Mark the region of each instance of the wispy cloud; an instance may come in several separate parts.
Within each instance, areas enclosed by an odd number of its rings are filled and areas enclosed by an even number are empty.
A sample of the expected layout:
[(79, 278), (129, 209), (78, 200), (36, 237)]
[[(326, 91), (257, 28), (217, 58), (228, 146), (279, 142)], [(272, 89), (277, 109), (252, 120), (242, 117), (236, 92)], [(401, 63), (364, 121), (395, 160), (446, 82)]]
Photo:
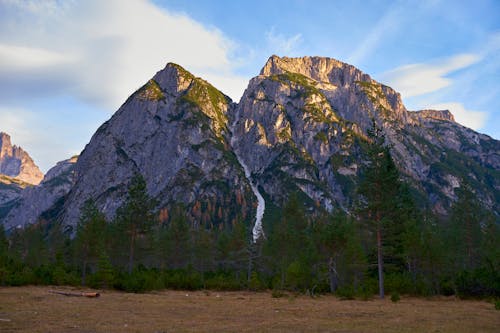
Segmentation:
[(456, 121), (461, 124), (472, 129), (476, 130), (480, 129), (485, 125), (488, 118), (488, 113), (480, 111), (468, 110), (461, 103), (455, 102), (448, 102), (446, 103), (441, 103), (432, 105), (428, 108), (439, 110), (449, 110), (453, 114)]
[(269, 50), (269, 54), (288, 55), (296, 55), (299, 47), (302, 42), (302, 35), (299, 33), (291, 36), (287, 36), (281, 33), (277, 32), (275, 27), (273, 27), (265, 33), (265, 37), (268, 45)]
[(442, 60), (406, 65), (384, 73), (380, 76), (380, 80), (391, 86), (401, 93), (405, 97), (418, 96), (439, 90), (450, 85), (453, 81), (445, 76), (456, 71), (470, 66), (481, 60), (480, 56), (473, 54), (460, 54)]
[(382, 40), (392, 31), (397, 31), (401, 20), (400, 9), (397, 5), (392, 5), (377, 22), (375, 26), (371, 28), (366, 36), (347, 59), (349, 63), (359, 66), (367, 56), (371, 55), (375, 51)]
[[(145, 82), (168, 62), (176, 62), (200, 76), (209, 74), (222, 90), (233, 97), (242, 93), (235, 90), (235, 82), (246, 83), (246, 79), (232, 73), (233, 66), (229, 56), (234, 44), (217, 29), (206, 27), (186, 16), (167, 12), (146, 1), (133, 0), (127, 1), (112, 0), (106, 1), (93, 0), (78, 2), (66, 2), (54, 1), (42, 2), (3, 0), (0, 4), (0, 52), (0, 99), (14, 99), (51, 91), (68, 93), (88, 102), (114, 110), (136, 89)], [(19, 88), (17, 97), (13, 85)]]

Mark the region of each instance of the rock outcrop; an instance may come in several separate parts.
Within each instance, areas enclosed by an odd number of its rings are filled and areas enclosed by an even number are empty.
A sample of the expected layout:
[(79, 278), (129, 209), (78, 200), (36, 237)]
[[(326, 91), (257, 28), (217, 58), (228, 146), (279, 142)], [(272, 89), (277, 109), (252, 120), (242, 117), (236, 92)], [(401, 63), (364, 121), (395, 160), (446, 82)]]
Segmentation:
[(37, 185), (43, 180), (43, 174), (26, 151), (19, 147), (11, 144), (11, 139), (9, 135), (3, 132), (0, 132), (0, 174), (16, 179), (28, 184)]
[(233, 152), (229, 142), (228, 115), (234, 107), (230, 99), (205, 81), (195, 77), (177, 64), (168, 65), (128, 99), (108, 122), (100, 127), (82, 153), (76, 166), (76, 181), (66, 200), (63, 211), (63, 223), (74, 226), (79, 218), (80, 207), (85, 200), (93, 198), (108, 218), (112, 218), (117, 208), (123, 203), (129, 181), (135, 172), (144, 175), (150, 195), (157, 199), (161, 219), (168, 219), (173, 205), (181, 202), (192, 222), (207, 225), (216, 225), (220, 223), (231, 223), (238, 218), (246, 218), (254, 213), (253, 205), (256, 201), (244, 173)]
[[(41, 203), (39, 196), (49, 196), (46, 187), (62, 172), (50, 171), (42, 184), (23, 195), (23, 204), (11, 212), (9, 226), (32, 222), (39, 218), (58, 218), (70, 228), (75, 226), (80, 215), (80, 206), (91, 197), (110, 220), (125, 199), (128, 184), (134, 173), (141, 173), (146, 180), (148, 192), (158, 201), (157, 210), (161, 221), (169, 221), (173, 206), (182, 204), (190, 222), (208, 226), (231, 223), (240, 218), (249, 221), (255, 216), (256, 198), (238, 158), (247, 166), (256, 192), (279, 207), (292, 192), (298, 192), (310, 212), (341, 210), (351, 212), (357, 199), (357, 185), (367, 162), (368, 134), (374, 122), (383, 130), (397, 167), (418, 196), (420, 205), (445, 216), (456, 199), (456, 189), (466, 183), (472, 188), (482, 205), (500, 217), (500, 142), (457, 124), (449, 111), (427, 110), (412, 112), (404, 107), (399, 93), (375, 80), (355, 67), (333, 59), (318, 57), (291, 58), (271, 56), (257, 77), (251, 80), (238, 105), (207, 82), (194, 76), (178, 65), (169, 64), (129, 98), (111, 118), (98, 129), (71, 170), (71, 180), (48, 200)], [(16, 220), (20, 211), (31, 211)]]
[(56, 217), (51, 215), (51, 208), (57, 215), (57, 208), (62, 205), (66, 196), (74, 184), (74, 167), (79, 157), (76, 156), (66, 160), (59, 162), (52, 168), (47, 173), (43, 181), (37, 186), (32, 186), (28, 187), (21, 192), (20, 196), (13, 207), (6, 216), (3, 221), (6, 230), (24, 226), (24, 225), (36, 223), (41, 218), (50, 219)]
[(290, 191), (301, 191), (311, 202), (311, 208), (315, 205), (331, 210), (336, 207), (347, 211), (351, 209), (358, 181), (366, 160), (367, 131), (372, 127), (372, 118), (383, 130), (395, 160), (404, 178), (427, 200), (421, 203), (439, 213), (446, 215), (456, 197), (454, 190), (464, 182), (471, 184), (484, 205), (498, 214), (500, 145), (498, 141), (456, 124), (450, 111), (425, 110), (411, 113), (404, 107), (399, 94), (392, 89), (377, 82), (354, 67), (336, 60), (321, 57), (283, 58), (272, 56), (256, 78), (252, 79), (240, 102), (234, 115), (236, 148), (253, 175), (259, 186), (276, 202), (281, 202)]

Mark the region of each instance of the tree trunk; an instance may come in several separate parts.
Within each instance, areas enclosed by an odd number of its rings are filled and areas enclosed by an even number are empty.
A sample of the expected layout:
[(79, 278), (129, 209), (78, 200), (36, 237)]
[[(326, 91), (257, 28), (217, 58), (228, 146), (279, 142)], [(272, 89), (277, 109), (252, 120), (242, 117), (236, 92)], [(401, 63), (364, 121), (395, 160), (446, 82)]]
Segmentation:
[(330, 290), (333, 293), (337, 290), (338, 286), (338, 275), (336, 269), (336, 262), (335, 260), (332, 256), (329, 260), (328, 267), (329, 278)]
[(133, 230), (131, 236), (130, 245), (129, 258), (128, 273), (131, 274), (133, 269), (134, 255), (134, 251), (136, 234), (135, 230)]
[(383, 266), (382, 245), (382, 239), (380, 221), (378, 221), (377, 232), (377, 254), (378, 268), (379, 290), (379, 295), (380, 299), (383, 299), (385, 295), (384, 288), (384, 283)]
[(87, 261), (88, 260), (84, 259), (82, 265), (82, 276), (81, 281), (83, 282), (81, 282), (84, 287), (86, 283), (86, 269)]

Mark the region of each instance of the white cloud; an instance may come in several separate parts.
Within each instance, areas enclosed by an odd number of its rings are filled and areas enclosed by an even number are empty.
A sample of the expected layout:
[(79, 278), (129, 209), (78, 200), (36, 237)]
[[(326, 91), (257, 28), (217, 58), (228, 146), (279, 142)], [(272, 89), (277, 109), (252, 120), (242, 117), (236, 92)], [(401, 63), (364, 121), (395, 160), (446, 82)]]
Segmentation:
[(477, 130), (481, 129), (485, 125), (488, 118), (488, 113), (480, 111), (468, 110), (460, 103), (456, 102), (449, 102), (445, 103), (441, 103), (432, 105), (428, 108), (439, 110), (448, 110), (454, 115), (455, 121), (467, 127)]
[(302, 36), (300, 33), (288, 37), (280, 33), (277, 33), (275, 27), (273, 27), (265, 33), (265, 37), (268, 45), (269, 50), (268, 54), (289, 55), (293, 55), (296, 53), (299, 46), (302, 42)]
[(4, 44), (0, 44), (0, 72), (30, 70), (34, 69), (61, 65), (71, 63), (72, 59), (63, 54), (49, 50), (38, 48), (34, 48), (8, 45)]
[[(169, 62), (176, 62), (201, 78), (214, 72), (230, 79), (220, 80), (218, 88), (235, 98), (242, 94), (234, 88), (245, 86), (247, 79), (233, 74), (233, 67), (229, 56), (234, 44), (215, 28), (208, 28), (184, 15), (173, 14), (161, 9), (146, 1), (134, 0), (125, 1), (113, 0), (104, 1), (96, 0), (77, 2), (50, 1), (45, 3), (16, 1), (11, 0), (0, 3), (0, 9), (6, 13), (1, 18), (0, 31), (0, 87), (9, 86), (9, 96), (0, 97), (14, 98), (12, 84), (19, 87), (19, 98), (30, 94), (26, 90), (32, 87), (34, 93), (40, 93), (40, 85), (45, 85), (46, 93), (53, 91), (64, 91), (88, 102), (115, 109), (133, 92)], [(14, 69), (16, 76), (11, 75)]]
[(380, 80), (386, 83), (398, 91), (406, 98), (425, 94), (439, 90), (452, 84), (452, 80), (445, 77), (450, 73), (467, 67), (480, 61), (482, 57), (472, 54), (461, 54), (438, 61), (433, 61), (429, 63), (421, 63), (406, 65), (384, 73), (380, 76)]

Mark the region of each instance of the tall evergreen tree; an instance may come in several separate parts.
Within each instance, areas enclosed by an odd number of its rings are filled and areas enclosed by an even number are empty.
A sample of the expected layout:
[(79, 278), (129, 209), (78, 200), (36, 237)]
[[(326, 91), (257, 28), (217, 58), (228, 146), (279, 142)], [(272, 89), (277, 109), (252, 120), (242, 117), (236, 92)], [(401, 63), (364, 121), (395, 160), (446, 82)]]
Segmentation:
[(451, 246), (454, 250), (454, 261), (458, 270), (470, 270), (477, 267), (479, 262), (480, 257), (478, 252), (480, 248), (481, 240), (481, 224), (485, 216), (483, 210), (468, 184), (464, 184), (457, 190), (458, 194), (458, 198), (452, 208), (450, 235)]
[(131, 182), (128, 188), (128, 197), (124, 204), (119, 209), (117, 213), (117, 221), (122, 230), (127, 234), (129, 245), (128, 272), (131, 273), (133, 269), (136, 244), (139, 236), (147, 233), (155, 221), (155, 216), (153, 213), (156, 203), (147, 193), (146, 183), (142, 175), (136, 173), (132, 178)]
[(373, 129), (368, 133), (372, 141), (368, 154), (368, 165), (365, 171), (359, 190), (364, 199), (361, 211), (363, 219), (376, 237), (377, 263), (379, 287), (379, 294), (380, 298), (384, 298), (384, 249), (386, 232), (396, 223), (395, 218), (395, 214), (397, 211), (397, 199), (400, 188), (399, 173), (392, 159), (389, 148), (385, 144), (385, 138), (380, 127), (379, 129), (373, 121)]
[(83, 206), (79, 222), (77, 226), (77, 233), (75, 239), (76, 250), (81, 265), (82, 277), (81, 275), (82, 285), (85, 285), (87, 269), (89, 262), (97, 261), (101, 253), (104, 249), (105, 234), (106, 226), (106, 220), (104, 214), (100, 212), (92, 199), (88, 199)]

